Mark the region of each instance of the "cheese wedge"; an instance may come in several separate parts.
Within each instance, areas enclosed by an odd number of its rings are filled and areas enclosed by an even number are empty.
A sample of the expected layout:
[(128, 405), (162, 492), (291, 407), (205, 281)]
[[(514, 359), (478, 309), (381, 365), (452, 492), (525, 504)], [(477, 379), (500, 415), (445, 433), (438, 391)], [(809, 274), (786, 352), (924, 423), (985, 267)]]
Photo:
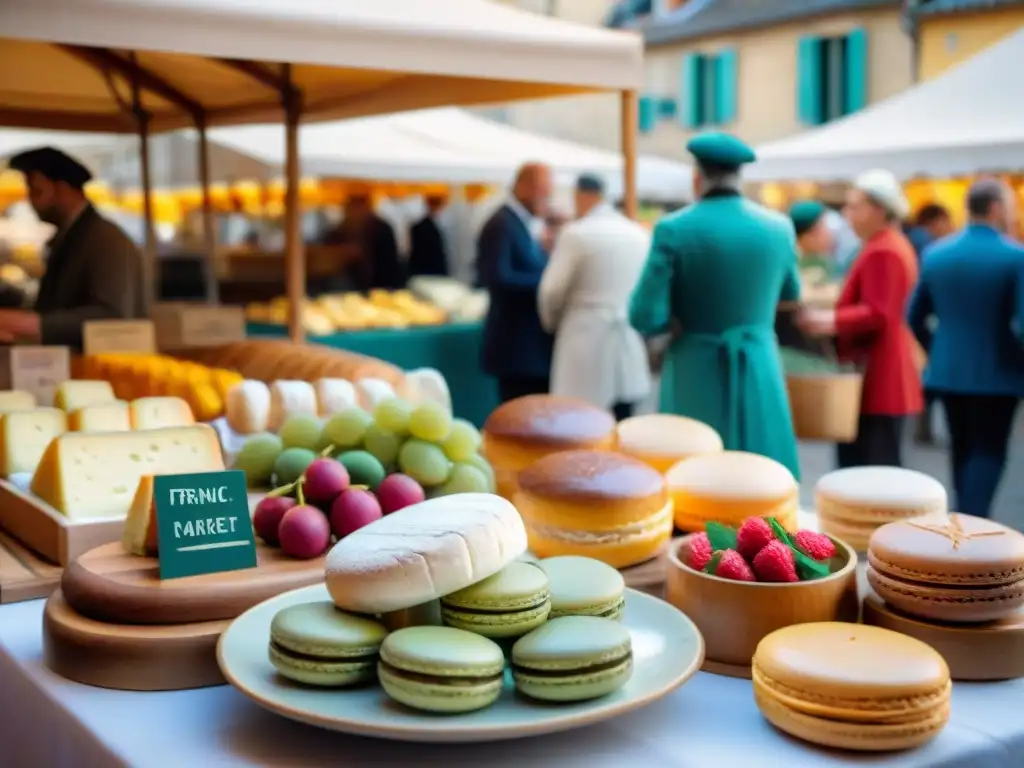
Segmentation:
[(145, 475), (141, 478), (127, 516), (122, 542), (124, 547), (129, 553), (141, 556), (154, 556), (158, 554), (158, 531), (154, 498), (154, 475)]
[(264, 382), (256, 380), (245, 380), (232, 388), (227, 395), (225, 407), (225, 414), (228, 424), (235, 433), (244, 435), (267, 431), (271, 399), (270, 390)]
[(31, 488), (35, 495), (72, 520), (125, 517), (128, 513), (142, 477), (147, 474), (175, 474), (224, 470), (224, 462), (215, 430), (204, 424), (183, 427), (115, 433), (68, 432), (51, 441), (36, 469)]
[(92, 380), (73, 380), (63, 382), (58, 386), (54, 400), (54, 406), (69, 413), (85, 406), (111, 402), (117, 399), (111, 385), (108, 381)]
[(5, 479), (16, 473), (34, 472), (41, 460), (47, 447), (53, 439), (67, 430), (66, 414), (58, 408), (37, 408), (29, 410), (9, 412), (0, 417), (0, 473)]
[(195, 420), (192, 410), (186, 401), (179, 397), (145, 397), (134, 400), (130, 403), (131, 423), (133, 429), (142, 430), (187, 426), (194, 424)]
[(37, 404), (34, 396), (32, 393), (20, 390), (8, 390), (4, 391), (0, 391), (0, 413), (22, 410), (27, 410), (35, 408)]
[(358, 405), (358, 398), (355, 387), (349, 380), (338, 378), (322, 378), (313, 383), (318, 407), (319, 416), (326, 417)]
[(280, 380), (272, 383), (270, 387), (270, 409), (267, 427), (270, 431), (277, 432), (288, 418), (298, 415), (317, 415), (317, 402), (314, 387), (309, 382), (294, 380)]
[(121, 432), (131, 430), (130, 412), (128, 402), (119, 400), (108, 403), (85, 406), (68, 414), (68, 428), (72, 431), (110, 432)]

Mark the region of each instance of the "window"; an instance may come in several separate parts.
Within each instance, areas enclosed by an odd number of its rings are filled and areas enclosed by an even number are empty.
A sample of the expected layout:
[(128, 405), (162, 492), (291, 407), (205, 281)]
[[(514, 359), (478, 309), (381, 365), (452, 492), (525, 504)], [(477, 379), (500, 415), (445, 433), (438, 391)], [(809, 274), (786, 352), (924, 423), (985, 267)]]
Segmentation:
[(680, 101), (681, 120), (687, 128), (694, 129), (709, 126), (723, 126), (734, 122), (736, 118), (737, 57), (735, 51), (723, 50), (713, 54), (690, 54), (685, 57), (683, 64), (682, 91)]
[(659, 121), (666, 119), (674, 119), (678, 111), (678, 106), (675, 99), (669, 98), (644, 95), (638, 101), (638, 129), (641, 134), (651, 133)]
[(809, 36), (801, 38), (798, 49), (798, 114), (801, 121), (810, 125), (818, 125), (850, 114), (862, 108), (866, 102), (867, 66), (867, 39), (865, 30), (857, 29), (844, 36), (834, 37), (819, 37)]

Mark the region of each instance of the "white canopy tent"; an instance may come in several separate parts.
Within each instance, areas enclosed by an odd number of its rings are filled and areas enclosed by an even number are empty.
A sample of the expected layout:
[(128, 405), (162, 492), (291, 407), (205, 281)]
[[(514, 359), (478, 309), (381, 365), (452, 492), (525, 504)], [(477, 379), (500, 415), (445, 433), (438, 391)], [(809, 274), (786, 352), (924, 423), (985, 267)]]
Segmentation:
[(750, 181), (806, 180), (819, 181), (847, 180), (870, 168), (886, 168), (904, 179), (923, 176), (942, 177), (969, 175), (981, 172), (1024, 169), (1024, 80), (1018, 75), (1024, 60), (1024, 28), (945, 74), (834, 123), (757, 148), (758, 161), (744, 175)]
[[(201, 132), (199, 162), (205, 190), (209, 177), (206, 131), (209, 126), (284, 120), (286, 151), (286, 280), (292, 311), (289, 324), (293, 340), (302, 339), (299, 307), (306, 281), (298, 214), (298, 127), (300, 120), (321, 120), (453, 104), (481, 104), (594, 91), (620, 90), (626, 210), (635, 213), (635, 148), (637, 89), (643, 82), (643, 45), (637, 34), (589, 28), (479, 0), (288, 0), (40, 0), (0, 3), (0, 126), (140, 134), (144, 189), (149, 200), (148, 137), (151, 132), (194, 126)], [(152, 240), (150, 236), (147, 288), (152, 289)], [(212, 211), (207, 194), (204, 209)]]

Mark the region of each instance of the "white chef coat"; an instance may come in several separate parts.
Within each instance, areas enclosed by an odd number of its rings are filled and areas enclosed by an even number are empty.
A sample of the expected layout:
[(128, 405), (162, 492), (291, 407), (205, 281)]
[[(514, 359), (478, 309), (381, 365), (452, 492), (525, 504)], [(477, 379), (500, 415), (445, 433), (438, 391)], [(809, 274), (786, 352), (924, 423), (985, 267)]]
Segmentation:
[(556, 334), (551, 373), (552, 394), (581, 398), (607, 409), (617, 403), (634, 403), (646, 397), (651, 388), (651, 377), (644, 341), (628, 322), (628, 304), (649, 252), (650, 235), (642, 226), (622, 215), (607, 204), (600, 204), (582, 218), (564, 226), (539, 286), (538, 305), (541, 321), (546, 329)]

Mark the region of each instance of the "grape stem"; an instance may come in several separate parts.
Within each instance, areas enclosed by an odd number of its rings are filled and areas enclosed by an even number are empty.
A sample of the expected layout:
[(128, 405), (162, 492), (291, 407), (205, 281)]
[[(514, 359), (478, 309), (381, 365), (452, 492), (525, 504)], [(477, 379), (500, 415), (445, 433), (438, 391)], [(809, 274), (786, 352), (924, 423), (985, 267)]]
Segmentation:
[(301, 475), (295, 483), (295, 489), (298, 503), (299, 507), (305, 505), (305, 499), (302, 487), (305, 481), (305, 475)]
[(266, 495), (267, 498), (273, 498), (287, 495), (293, 491), (297, 483), (293, 482), (269, 491)]
[(322, 457), (330, 457), (337, 449), (337, 445), (331, 444), (321, 451), (319, 455)]

